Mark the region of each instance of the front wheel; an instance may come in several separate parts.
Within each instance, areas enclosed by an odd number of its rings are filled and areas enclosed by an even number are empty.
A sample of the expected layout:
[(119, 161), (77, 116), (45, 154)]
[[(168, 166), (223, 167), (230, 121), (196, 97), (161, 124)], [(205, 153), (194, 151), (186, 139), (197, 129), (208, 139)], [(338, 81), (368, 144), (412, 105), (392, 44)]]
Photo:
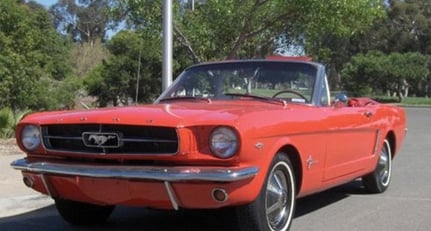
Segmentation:
[(55, 205), (59, 213), (64, 220), (74, 225), (85, 226), (96, 225), (104, 223), (110, 215), (115, 207), (116, 206), (104, 206), (75, 201), (56, 198), (55, 201)]
[(382, 147), (377, 165), (374, 171), (366, 176), (362, 177), (362, 181), (365, 188), (368, 192), (373, 193), (381, 193), (385, 191), (389, 186), (391, 178), (392, 166), (392, 154), (390, 145), (389, 140), (385, 139)]
[(284, 231), (289, 230), (293, 218), (296, 202), (296, 192), (295, 173), (289, 157), (283, 153), (278, 153), (273, 160), (264, 184), (259, 195), (255, 201), (248, 205), (242, 206), (237, 208), (237, 216), (240, 227), (241, 230), (258, 231)]

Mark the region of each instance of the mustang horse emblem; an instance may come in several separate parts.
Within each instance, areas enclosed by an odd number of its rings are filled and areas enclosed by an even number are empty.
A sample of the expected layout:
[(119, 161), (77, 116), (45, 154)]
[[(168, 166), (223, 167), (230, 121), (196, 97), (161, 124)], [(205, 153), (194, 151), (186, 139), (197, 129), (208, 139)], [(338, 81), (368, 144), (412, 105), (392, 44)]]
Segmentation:
[(107, 142), (108, 140), (116, 138), (116, 136), (110, 135), (90, 135), (88, 139), (88, 141), (93, 142), (96, 144), (98, 145), (96, 146), (101, 146)]

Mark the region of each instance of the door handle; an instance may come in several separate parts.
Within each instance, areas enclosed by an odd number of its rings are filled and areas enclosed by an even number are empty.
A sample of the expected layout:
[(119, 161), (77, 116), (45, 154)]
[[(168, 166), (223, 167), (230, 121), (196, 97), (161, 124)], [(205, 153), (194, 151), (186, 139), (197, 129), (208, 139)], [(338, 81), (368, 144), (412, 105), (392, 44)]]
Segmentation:
[(369, 117), (373, 116), (373, 112), (369, 111), (364, 111), (363, 114), (365, 116), (369, 118)]

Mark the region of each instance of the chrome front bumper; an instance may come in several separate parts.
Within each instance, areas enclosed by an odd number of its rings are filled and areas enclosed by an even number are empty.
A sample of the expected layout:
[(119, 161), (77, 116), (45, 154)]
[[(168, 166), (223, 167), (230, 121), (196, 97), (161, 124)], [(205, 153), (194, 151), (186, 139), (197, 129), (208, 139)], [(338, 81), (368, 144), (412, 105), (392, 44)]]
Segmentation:
[(77, 176), (101, 178), (113, 178), (141, 180), (156, 180), (168, 182), (183, 181), (204, 181), (227, 182), (232, 182), (247, 179), (256, 175), (259, 170), (257, 167), (245, 167), (241, 168), (196, 166), (178, 167), (166, 167), (144, 166), (125, 166), (103, 165), (68, 164), (43, 161), (37, 161), (33, 162), (26, 159), (19, 159), (12, 162), (11, 165), (14, 169), (42, 174), (56, 174), (72, 176)]
[(27, 159), (19, 159), (12, 162), (11, 165), (14, 169), (30, 172), (40, 175), (45, 189), (51, 197), (53, 194), (46, 176), (50, 174), (99, 178), (123, 179), (128, 180), (153, 180), (162, 181), (165, 187), (172, 206), (175, 210), (179, 210), (179, 202), (176, 194), (171, 184), (172, 182), (189, 181), (224, 182), (233, 182), (248, 179), (254, 177), (260, 170), (256, 167), (244, 167), (240, 168), (220, 167), (196, 166), (177, 167), (135, 166), (96, 165), (79, 164), (69, 163), (60, 163), (45, 161), (31, 161)]

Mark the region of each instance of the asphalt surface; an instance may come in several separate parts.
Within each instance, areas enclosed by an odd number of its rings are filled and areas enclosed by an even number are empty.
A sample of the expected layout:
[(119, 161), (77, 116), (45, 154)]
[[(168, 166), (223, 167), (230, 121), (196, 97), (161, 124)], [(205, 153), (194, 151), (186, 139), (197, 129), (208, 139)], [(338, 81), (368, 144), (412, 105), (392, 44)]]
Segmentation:
[(18, 152), (18, 154), (10, 155), (12, 154), (4, 154), (0, 153), (0, 228), (1, 226), (1, 222), (3, 217), (8, 217), (20, 214), (53, 204), (52, 203), (52, 200), (48, 197), (34, 191), (28, 188), (23, 184), (21, 172), (15, 170), (10, 167), (11, 162), (16, 159), (23, 158), (24, 154)]
[[(393, 164), (392, 181), (389, 189), (384, 194), (366, 194), (357, 181), (308, 197), (299, 200), (295, 217), (290, 231), (332, 231), (336, 230), (363, 231), (375, 230), (384, 231), (431, 231), (431, 170), (429, 166), (431, 162), (431, 108), (407, 108), (408, 122), (408, 135), (401, 150), (395, 158)], [(228, 216), (219, 216), (215, 211), (200, 211), (174, 212), (150, 210), (143, 208), (132, 208), (120, 207), (116, 209), (106, 224), (98, 227), (87, 228), (71, 226), (62, 220), (55, 209), (50, 198), (40, 195), (25, 187), (21, 181), (20, 172), (10, 169), (9, 164), (12, 160), (22, 157), (18, 155), (4, 156), (0, 155), (0, 230), (34, 231), (39, 230), (142, 230), (173, 230), (177, 231), (188, 230), (236, 230)], [(229, 213), (221, 209), (220, 213)]]

